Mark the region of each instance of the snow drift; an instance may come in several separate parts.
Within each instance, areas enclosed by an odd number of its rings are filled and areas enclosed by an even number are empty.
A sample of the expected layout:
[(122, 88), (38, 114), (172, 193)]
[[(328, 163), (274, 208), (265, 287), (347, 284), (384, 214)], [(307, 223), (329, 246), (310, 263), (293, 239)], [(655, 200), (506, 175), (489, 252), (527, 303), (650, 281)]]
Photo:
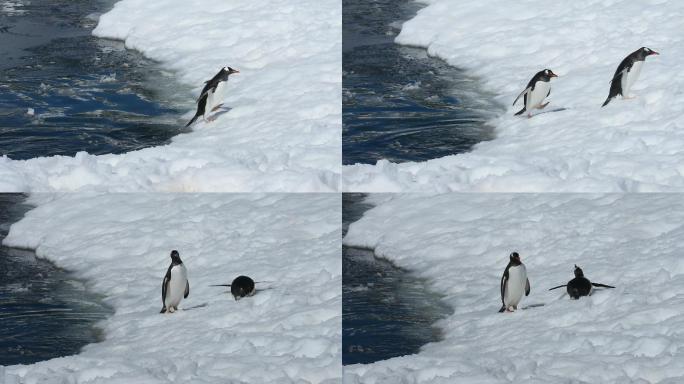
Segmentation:
[[(350, 191), (499, 191), (635, 192), (684, 190), (684, 76), (681, 70), (684, 46), (680, 44), (684, 3), (676, 0), (653, 0), (637, 2), (626, 0), (598, 1), (588, 0), (560, 3), (538, 0), (509, 1), (505, 0), (479, 1), (426, 0), (427, 6), (403, 25), (397, 43), (427, 48), (429, 54), (439, 57), (481, 79), (484, 88), (499, 95), (496, 100), (509, 109), (506, 114), (489, 122), (496, 127), (496, 139), (478, 144), (471, 152), (422, 162), (362, 164), (343, 167), (343, 189)], [(615, 99), (605, 108), (600, 107), (608, 94), (610, 81), (620, 60), (643, 45), (662, 53), (648, 59), (631, 93), (637, 98), (630, 100)], [(513, 116), (521, 107), (510, 105), (535, 73), (548, 67), (560, 76), (551, 83), (550, 105), (542, 113), (530, 119)]]
[[(178, 80), (196, 97), (204, 82), (216, 74), (221, 67), (229, 65), (242, 71), (229, 79), (225, 106), (231, 109), (211, 123), (201, 122), (193, 126), (193, 132), (177, 135), (170, 144), (117, 155), (96, 156), (81, 152), (73, 157), (58, 156), (18, 161), (5, 157), (0, 158), (0, 191), (98, 191), (333, 191), (339, 189), (341, 151), (341, 4), (335, 0), (289, 2), (284, 0), (266, 0), (257, 2), (196, 0), (182, 1), (157, 1), (125, 0), (117, 3), (111, 11), (102, 15), (94, 32), (96, 36), (123, 40), (128, 48), (138, 50), (176, 73)], [(195, 112), (188, 110), (188, 120)]]
[[(87, 281), (88, 288), (103, 295), (115, 313), (102, 323), (105, 338), (103, 342), (87, 345), (80, 354), (27, 365), (0, 367), (0, 382), (5, 383), (244, 383), (333, 383), (341, 381), (341, 262), (339, 257), (341, 232), (339, 197), (334, 195), (236, 194), (121, 194), (97, 195), (69, 194), (57, 197), (38, 195), (30, 199), (39, 205), (11, 227), (4, 245), (33, 248), (38, 256), (47, 258)], [(181, 311), (161, 316), (161, 282), (170, 261), (169, 254), (172, 249), (178, 250), (188, 270), (191, 295), (180, 303)], [(235, 301), (226, 289), (209, 285), (228, 283), (242, 273), (262, 282), (255, 296)]]
[[(681, 256), (684, 237), (684, 203), (679, 195), (493, 194), (449, 194), (432, 197), (412, 195), (399, 195), (366, 212), (362, 219), (352, 224), (343, 242), (348, 245), (373, 248), (376, 254), (414, 271), (431, 282), (431, 289), (441, 293), (456, 312), (436, 324), (443, 329), (444, 340), (424, 346), (419, 353), (369, 364), (345, 366), (345, 383), (617, 383), (674, 383), (683, 381), (684, 321), (684, 262)], [(522, 301), (522, 307), (533, 307), (510, 314), (497, 313), (501, 305), (499, 283), (511, 251), (517, 250), (527, 267), (532, 293)], [(561, 290), (547, 291), (552, 287), (565, 283), (573, 277), (574, 264), (579, 265), (591, 281), (615, 285), (616, 289), (598, 290), (591, 296), (572, 301)]]

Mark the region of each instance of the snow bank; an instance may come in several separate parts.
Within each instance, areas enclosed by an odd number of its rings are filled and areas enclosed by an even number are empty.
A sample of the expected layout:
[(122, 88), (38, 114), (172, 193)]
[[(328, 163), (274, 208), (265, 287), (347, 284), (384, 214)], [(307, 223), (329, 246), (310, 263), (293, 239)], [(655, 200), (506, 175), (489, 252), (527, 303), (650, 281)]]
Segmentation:
[[(508, 108), (507, 114), (490, 122), (496, 127), (497, 139), (477, 145), (472, 152), (428, 161), (397, 164), (381, 161), (374, 165), (343, 166), (343, 189), (351, 191), (568, 191), (623, 192), (668, 191), (684, 189), (684, 77), (681, 70), (684, 47), (681, 43), (681, 21), (684, 16), (684, 2), (676, 0), (652, 0), (636, 2), (630, 0), (555, 2), (544, 0), (509, 1), (505, 0), (477, 1), (428, 0), (428, 5), (404, 25), (396, 41), (401, 44), (426, 47), (428, 52), (481, 78), (484, 88), (499, 95), (496, 100)], [(662, 54), (648, 59), (632, 92), (636, 99), (628, 100), (615, 99), (606, 108), (599, 108), (608, 95), (610, 81), (617, 66), (623, 58), (641, 46), (648, 46)], [(535, 73), (548, 67), (561, 77), (552, 81), (551, 103), (545, 111), (566, 110), (542, 114), (530, 119), (513, 116), (522, 106), (509, 106)]]
[[(226, 64), (242, 72), (230, 78), (225, 105), (232, 109), (212, 122), (195, 124), (193, 132), (176, 136), (171, 144), (118, 155), (93, 156), (82, 152), (73, 157), (60, 156), (19, 161), (0, 157), (0, 191), (100, 190), (115, 191), (330, 191), (339, 189), (341, 153), (341, 4), (334, 0), (304, 0), (300, 1), (268, 0), (249, 2), (235, 0), (218, 2), (209, 0), (162, 1), (123, 0), (117, 3), (111, 11), (102, 15), (94, 35), (124, 40), (127, 47), (138, 50), (176, 72), (178, 80), (197, 96), (205, 82)], [(194, 109), (186, 114), (189, 121)]]
[[(360, 221), (351, 224), (343, 243), (353, 246), (372, 247), (377, 254), (427, 277), (433, 290), (443, 293), (456, 312), (436, 325), (444, 329), (444, 340), (424, 346), (420, 353), (370, 364), (345, 366), (345, 383), (575, 383), (675, 383), (684, 381), (684, 332), (684, 261), (681, 256), (684, 242), (684, 203), (679, 195), (611, 195), (449, 194), (434, 197), (401, 195), (368, 211)], [(499, 282), (512, 250), (519, 251), (528, 271), (532, 292), (521, 305), (545, 304), (510, 314), (499, 314), (500, 303)], [(582, 267), (591, 281), (615, 285), (616, 289), (597, 290), (592, 296), (573, 301), (562, 290), (548, 291), (551, 287), (565, 283), (572, 278), (574, 263)]]
[[(39, 195), (32, 198), (40, 205), (11, 227), (5, 245), (34, 248), (38, 256), (45, 257), (85, 278), (90, 289), (105, 295), (106, 301), (114, 310), (112, 317), (103, 322), (105, 341), (85, 347), (79, 355), (54, 359), (27, 366), (10, 366), (0, 370), (0, 383), (172, 383), (332, 383), (341, 381), (341, 322), (340, 199), (336, 195), (234, 194), (225, 195), (147, 194), (116, 194), (89, 196), (67, 194), (55, 199)], [(178, 249), (188, 269), (191, 295), (181, 303), (182, 312), (161, 316), (161, 282), (168, 266), (170, 249)], [(236, 302), (225, 288), (208, 285), (228, 283), (241, 273), (266, 282), (256, 286), (262, 290), (252, 297)]]

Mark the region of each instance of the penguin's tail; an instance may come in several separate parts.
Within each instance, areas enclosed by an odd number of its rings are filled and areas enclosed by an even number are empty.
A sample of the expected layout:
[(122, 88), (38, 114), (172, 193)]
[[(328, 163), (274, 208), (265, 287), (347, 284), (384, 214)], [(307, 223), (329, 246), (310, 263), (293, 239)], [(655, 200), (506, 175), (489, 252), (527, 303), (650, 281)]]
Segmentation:
[(611, 98), (613, 97), (609, 96), (602, 105), (602, 107), (604, 107), (613, 99)]
[(580, 296), (579, 291), (577, 288), (573, 288), (571, 293), (570, 296), (575, 299), (579, 299)]
[(187, 128), (189, 126), (193, 123), (201, 116), (200, 114), (196, 114), (186, 125), (185, 127)]
[(163, 307), (160, 312), (161, 313), (165, 313), (167, 310), (167, 308), (165, 307)]
[(504, 305), (502, 305), (501, 309), (497, 312), (502, 313), (506, 310), (506, 306)]
[(523, 114), (526, 110), (526, 109), (524, 106), (521, 110), (516, 113), (515, 112), (515, 116), (517, 116)]

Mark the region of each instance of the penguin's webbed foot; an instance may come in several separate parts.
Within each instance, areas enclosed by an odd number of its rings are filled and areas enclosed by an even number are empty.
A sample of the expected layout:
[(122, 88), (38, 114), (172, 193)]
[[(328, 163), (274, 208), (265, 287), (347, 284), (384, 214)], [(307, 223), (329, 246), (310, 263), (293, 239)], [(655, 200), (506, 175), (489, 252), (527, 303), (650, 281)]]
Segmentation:
[(211, 112), (213, 112), (217, 110), (223, 106), (223, 103), (219, 104), (212, 108)]
[(635, 96), (623, 96), (623, 100), (629, 100), (634, 99), (637, 97)]

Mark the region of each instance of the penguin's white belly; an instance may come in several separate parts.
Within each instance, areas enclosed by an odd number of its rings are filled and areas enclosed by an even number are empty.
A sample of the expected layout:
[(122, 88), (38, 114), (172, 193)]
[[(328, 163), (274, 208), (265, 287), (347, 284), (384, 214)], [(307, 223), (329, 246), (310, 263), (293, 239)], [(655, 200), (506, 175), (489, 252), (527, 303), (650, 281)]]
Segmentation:
[(550, 82), (539, 81), (536, 82), (533, 90), (528, 95), (526, 108), (528, 111), (532, 109), (540, 107), (541, 104), (548, 94), (550, 89)]
[(508, 272), (509, 274), (506, 286), (504, 290), (504, 302), (506, 307), (513, 306), (517, 306), (524, 294), (527, 280), (526, 270), (525, 266), (521, 264), (522, 265), (510, 267)]
[(177, 307), (183, 298), (187, 282), (187, 271), (184, 265), (174, 266), (171, 270), (171, 278), (168, 284), (165, 301), (165, 305), (167, 308), (172, 307)]
[(644, 62), (642, 61), (635, 61), (629, 71), (623, 74), (621, 81), (622, 93), (623, 97), (629, 97), (629, 92), (634, 84), (638, 78), (640, 74), (641, 69)]
[(223, 103), (224, 94), (226, 86), (225, 87), (226, 82), (222, 80), (217, 86), (214, 92), (209, 91), (208, 96), (207, 103), (205, 111), (206, 114), (210, 113), (214, 108)]

